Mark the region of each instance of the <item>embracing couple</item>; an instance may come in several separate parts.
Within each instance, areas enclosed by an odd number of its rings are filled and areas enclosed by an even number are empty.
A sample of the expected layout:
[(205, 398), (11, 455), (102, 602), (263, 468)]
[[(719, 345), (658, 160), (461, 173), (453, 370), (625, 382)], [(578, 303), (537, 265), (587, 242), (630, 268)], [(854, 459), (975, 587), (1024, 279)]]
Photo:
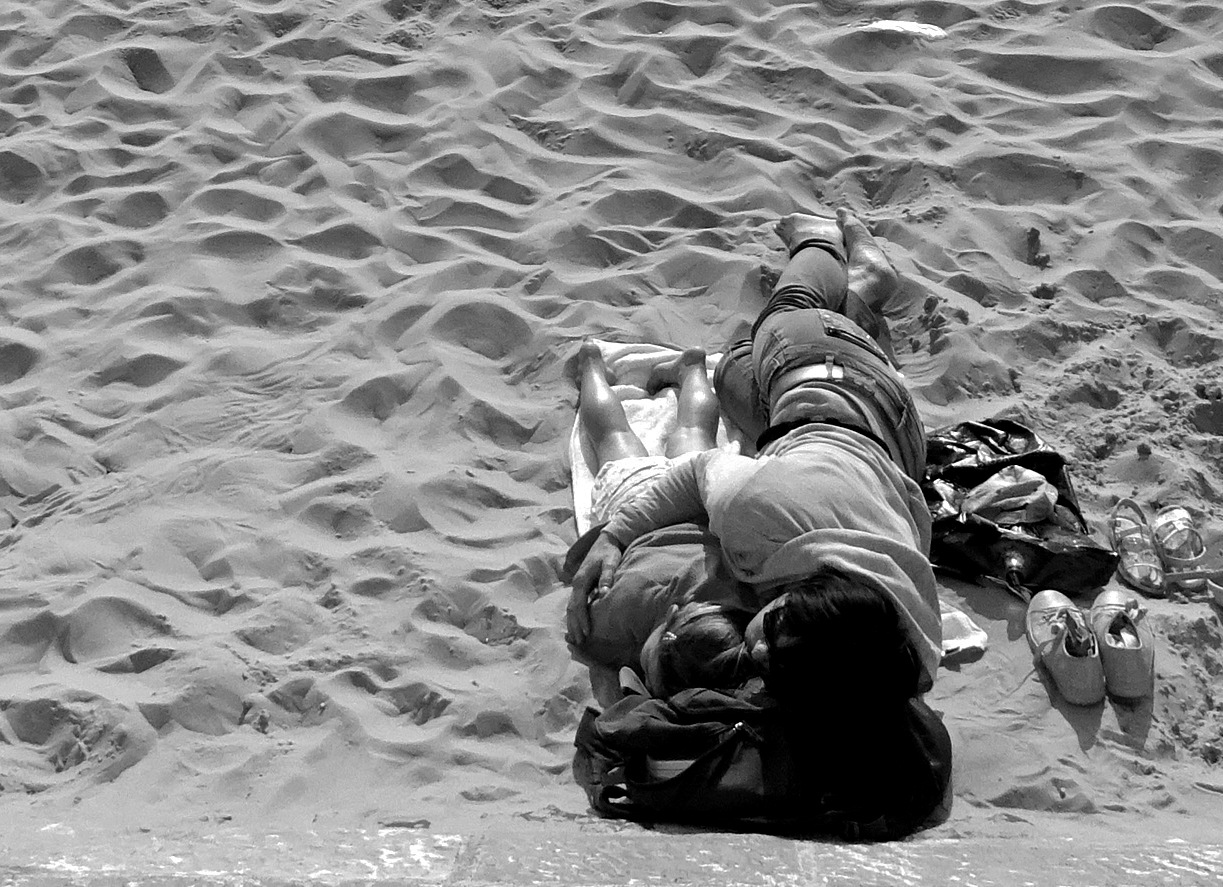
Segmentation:
[[(633, 434), (609, 385), (597, 347), (582, 348), (580, 416), (602, 465), (595, 487), (596, 518), (606, 522), (576, 553), (567, 621), (569, 639), (578, 655), (594, 666), (640, 663), (647, 689), (658, 697), (692, 686), (735, 688), (756, 674), (806, 749), (810, 781), (824, 793), (851, 794), (865, 804), (902, 790), (911, 769), (924, 766), (914, 732), (945, 731), (920, 697), (932, 684), (942, 650), (939, 606), (930, 560), (930, 515), (918, 483), (925, 465), (925, 437), (920, 418), (891, 355), (880, 310), (898, 287), (894, 268), (863, 223), (844, 209), (834, 218), (794, 214), (776, 227), (791, 257), (747, 339), (732, 344), (718, 366), (709, 390), (703, 352), (687, 351), (656, 380), (678, 386), (678, 424), (664, 458), (650, 457)], [(754, 458), (713, 448), (719, 405), (747, 434), (758, 436)], [(618, 652), (614, 627), (636, 622), (637, 632)], [(645, 585), (654, 590), (663, 613), (639, 607)], [(940, 754), (951, 755), (949, 742), (939, 742)]]

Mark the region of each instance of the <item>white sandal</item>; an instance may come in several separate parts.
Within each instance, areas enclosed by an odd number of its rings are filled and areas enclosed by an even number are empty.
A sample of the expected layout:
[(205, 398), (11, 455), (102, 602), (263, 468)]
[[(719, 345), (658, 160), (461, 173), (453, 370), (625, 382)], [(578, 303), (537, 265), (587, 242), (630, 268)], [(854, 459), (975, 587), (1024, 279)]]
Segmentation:
[(1201, 534), (1191, 513), (1184, 506), (1172, 505), (1160, 509), (1155, 516), (1151, 525), (1157, 550), (1164, 568), (1166, 582), (1190, 591), (1202, 590), (1210, 572), (1201, 569), (1206, 550)]

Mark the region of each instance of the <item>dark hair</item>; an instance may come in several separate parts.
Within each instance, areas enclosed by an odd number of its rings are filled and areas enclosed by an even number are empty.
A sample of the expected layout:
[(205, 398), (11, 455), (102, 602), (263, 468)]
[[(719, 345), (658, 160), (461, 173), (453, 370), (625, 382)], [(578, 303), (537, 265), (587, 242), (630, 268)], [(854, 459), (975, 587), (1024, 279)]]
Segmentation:
[(690, 602), (681, 605), (670, 614), (665, 624), (659, 648), (659, 679), (667, 696), (687, 688), (728, 689), (738, 687), (749, 675), (750, 660), (744, 646), (745, 614), (715, 604)]
[(912, 709), (919, 691), (921, 665), (894, 603), (884, 592), (838, 570), (825, 569), (778, 590), (788, 595), (783, 605), (765, 615), (763, 630), (769, 653), (766, 687), (779, 704), (787, 740), (798, 754), (799, 778), (828, 805), (867, 822), (894, 808), (924, 765), (913, 729)]
[(884, 701), (899, 703), (917, 695), (921, 667), (894, 603), (885, 593), (835, 569), (825, 569), (803, 579), (788, 583), (776, 591), (787, 596), (783, 605), (765, 614), (763, 629), (769, 649), (768, 687), (774, 697), (810, 696), (814, 689), (828, 702), (874, 710)]

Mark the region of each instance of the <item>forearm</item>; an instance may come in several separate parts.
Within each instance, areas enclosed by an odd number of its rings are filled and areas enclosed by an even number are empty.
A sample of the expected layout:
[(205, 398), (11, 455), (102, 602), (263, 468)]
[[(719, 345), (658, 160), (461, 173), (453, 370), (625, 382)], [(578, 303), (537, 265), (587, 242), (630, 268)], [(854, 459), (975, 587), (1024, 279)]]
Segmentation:
[(642, 535), (659, 528), (689, 521), (704, 523), (707, 517), (700, 480), (705, 462), (704, 454), (671, 465), (665, 474), (658, 478), (651, 488), (619, 509), (604, 530), (604, 534), (609, 535), (623, 547)]

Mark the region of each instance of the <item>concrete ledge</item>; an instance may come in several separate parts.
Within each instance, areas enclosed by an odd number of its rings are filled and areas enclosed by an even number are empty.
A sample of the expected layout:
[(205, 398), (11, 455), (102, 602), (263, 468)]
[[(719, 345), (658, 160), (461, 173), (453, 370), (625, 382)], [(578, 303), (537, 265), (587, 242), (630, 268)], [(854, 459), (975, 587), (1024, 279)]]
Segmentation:
[(231, 829), (185, 845), (154, 836), (136, 846), (77, 849), (70, 838), (40, 858), (19, 858), (6, 852), (0, 866), (0, 887), (185, 887), (189, 885), (244, 885), (275, 887), (294, 884), (353, 885), (454, 885), (458, 887), (626, 887), (632, 885), (779, 887), (783, 885), (969, 885), (1008, 887), (1060, 885), (1113, 887), (1218, 883), (1223, 877), (1223, 845), (1193, 845), (1178, 838), (1147, 846), (1094, 846), (1075, 841), (1039, 844), (1010, 839), (925, 838), (890, 845), (842, 845), (747, 834), (654, 832), (633, 828), (614, 832), (543, 828), (529, 824), (521, 829), (499, 829), (478, 835), (428, 834), (402, 829), (255, 836)]

